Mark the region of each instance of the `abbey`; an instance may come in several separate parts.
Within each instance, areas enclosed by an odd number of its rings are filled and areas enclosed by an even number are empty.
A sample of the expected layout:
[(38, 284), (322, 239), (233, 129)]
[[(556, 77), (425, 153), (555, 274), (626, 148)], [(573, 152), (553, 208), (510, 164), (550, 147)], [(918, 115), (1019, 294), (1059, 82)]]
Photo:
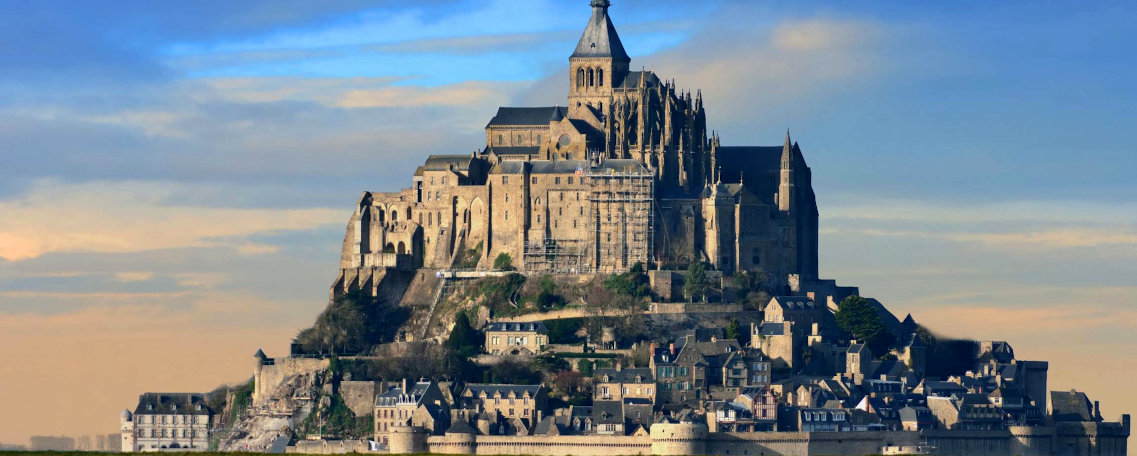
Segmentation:
[(787, 133), (782, 146), (724, 146), (708, 128), (701, 90), (693, 94), (651, 71), (635, 71), (609, 16), (609, 0), (593, 0), (591, 17), (569, 59), (567, 104), (563, 106), (500, 108), (485, 127), (486, 143), (471, 154), (429, 156), (412, 177), (410, 187), (397, 192), (364, 192), (347, 226), (339, 273), (332, 292), (373, 288), (385, 268), (490, 268), (501, 253), (510, 256), (512, 266), (526, 273), (608, 273), (625, 271), (636, 263), (663, 266), (703, 261), (727, 274), (744, 270), (763, 273), (772, 288), (785, 288), (790, 275), (805, 279), (818, 278), (818, 214), (810, 173), (800, 148)]

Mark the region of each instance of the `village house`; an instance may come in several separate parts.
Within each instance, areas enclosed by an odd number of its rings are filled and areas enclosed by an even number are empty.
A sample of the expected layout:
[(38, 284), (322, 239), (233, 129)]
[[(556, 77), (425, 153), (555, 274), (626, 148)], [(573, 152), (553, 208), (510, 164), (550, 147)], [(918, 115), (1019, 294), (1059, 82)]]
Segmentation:
[(543, 322), (516, 323), (508, 322), (492, 322), (487, 324), (484, 330), (485, 334), (485, 352), (496, 355), (505, 354), (509, 355), (530, 354), (539, 353), (542, 347), (548, 343), (548, 329)]

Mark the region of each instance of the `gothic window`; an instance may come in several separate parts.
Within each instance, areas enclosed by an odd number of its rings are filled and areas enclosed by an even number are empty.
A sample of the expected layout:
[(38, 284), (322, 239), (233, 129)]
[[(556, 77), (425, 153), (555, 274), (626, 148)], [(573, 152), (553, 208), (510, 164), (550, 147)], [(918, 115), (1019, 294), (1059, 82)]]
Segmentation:
[(541, 199), (542, 198), (539, 197), (535, 198), (534, 203), (536, 205), (540, 205), (541, 203)]
[(499, 134), (497, 138), (497, 145), (502, 145), (503, 143), (503, 136)]
[(585, 82), (585, 74), (583, 69), (582, 68), (578, 68), (577, 75), (577, 84), (576, 82), (577, 87), (583, 87)]
[(443, 219), (441, 215), (441, 212), (437, 212), (436, 215), (436, 220), (438, 221), (439, 225), (441, 225), (443, 221)]
[(521, 145), (521, 144), (523, 141), (523, 136), (519, 134), (518, 136), (517, 134), (517, 145)]
[(542, 140), (542, 135), (538, 134), (537, 136), (536, 134), (536, 142), (539, 146)]
[(427, 225), (429, 226), (433, 226), (433, 214), (429, 213), (427, 215)]
[(591, 68), (588, 71), (588, 86), (592, 87), (593, 86), (595, 85), (595, 80), (594, 76), (595, 76), (594, 72)]
[[(604, 74), (603, 69), (599, 69), (597, 70), (597, 74), (598, 86), (604, 87)], [(602, 110), (602, 106), (601, 104), (601, 108)]]

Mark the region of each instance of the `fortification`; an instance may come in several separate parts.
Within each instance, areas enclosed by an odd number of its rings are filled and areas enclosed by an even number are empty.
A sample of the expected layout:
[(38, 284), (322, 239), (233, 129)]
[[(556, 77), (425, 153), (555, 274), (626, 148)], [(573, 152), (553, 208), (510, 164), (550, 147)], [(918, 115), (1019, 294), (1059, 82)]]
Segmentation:
[(915, 431), (819, 432), (725, 432), (709, 433), (705, 425), (696, 423), (658, 423), (651, 425), (649, 436), (496, 436), (459, 432), (427, 437), (425, 430), (408, 427), (397, 427), (392, 436), (390, 452), (394, 454), (422, 453), (495, 455), (499, 454), (596, 455), (737, 455), (802, 456), (818, 455), (849, 456), (880, 453), (885, 446), (917, 446), (925, 443), (935, 448), (937, 456), (1040, 456), (1059, 455), (1082, 456), (1126, 456), (1129, 432), (1129, 418), (1126, 414), (1119, 423), (1081, 423), (1070, 426), (1013, 427), (1007, 430), (987, 431), (937, 430)]

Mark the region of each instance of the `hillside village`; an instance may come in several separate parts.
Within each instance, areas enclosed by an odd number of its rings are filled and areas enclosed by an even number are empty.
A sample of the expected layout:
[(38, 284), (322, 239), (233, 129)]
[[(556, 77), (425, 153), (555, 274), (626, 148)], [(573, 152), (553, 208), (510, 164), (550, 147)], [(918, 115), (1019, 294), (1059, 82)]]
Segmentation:
[(781, 146), (725, 146), (707, 126), (701, 92), (684, 91), (651, 70), (633, 71), (604, 0), (592, 0), (589, 21), (570, 59), (567, 106), (500, 108), (486, 126), (486, 143), (470, 154), (430, 155), (400, 192), (363, 192), (349, 220), (327, 308), (293, 340), (289, 354), (254, 353), (251, 382), (206, 393), (145, 393), (120, 418), (123, 451), (354, 452), (484, 454), (762, 454), (1126, 455), (1131, 417), (1104, 416), (1100, 404), (1080, 391), (1049, 391), (1047, 361), (1018, 359), (1010, 342), (960, 340), (934, 333), (910, 314), (899, 319), (878, 300), (818, 275), (818, 207), (802, 149), (787, 131)]

